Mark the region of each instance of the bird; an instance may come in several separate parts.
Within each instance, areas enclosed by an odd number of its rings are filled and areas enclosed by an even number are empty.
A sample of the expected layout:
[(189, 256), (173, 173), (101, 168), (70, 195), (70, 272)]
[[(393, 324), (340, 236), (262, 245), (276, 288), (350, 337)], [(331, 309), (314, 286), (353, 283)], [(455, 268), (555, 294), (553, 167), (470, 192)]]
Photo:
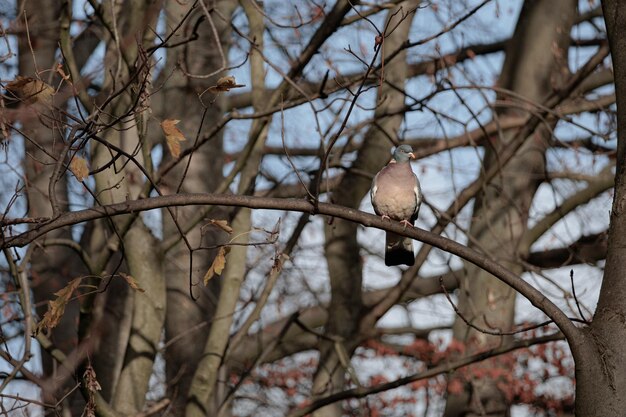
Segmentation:
[[(399, 221), (406, 226), (413, 226), (418, 216), (423, 197), (419, 181), (411, 168), (410, 160), (416, 158), (410, 145), (404, 144), (397, 147), (393, 154), (393, 159), (377, 173), (373, 180), (370, 192), (370, 197), (375, 213), (385, 219), (391, 219)], [(385, 263), (388, 266), (405, 265), (410, 266), (414, 264), (413, 243), (412, 239), (401, 236), (391, 232), (386, 232)]]

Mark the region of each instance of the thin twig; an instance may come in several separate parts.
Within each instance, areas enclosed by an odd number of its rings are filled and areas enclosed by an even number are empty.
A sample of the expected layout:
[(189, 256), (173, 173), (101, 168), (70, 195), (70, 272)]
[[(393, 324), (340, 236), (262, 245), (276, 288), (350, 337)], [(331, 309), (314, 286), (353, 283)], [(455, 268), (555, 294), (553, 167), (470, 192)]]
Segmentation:
[(570, 278), (572, 291), (573, 295), (580, 317), (585, 323), (589, 323), (582, 311), (581, 306), (578, 299), (574, 283), (574, 272), (572, 268), (570, 271)]

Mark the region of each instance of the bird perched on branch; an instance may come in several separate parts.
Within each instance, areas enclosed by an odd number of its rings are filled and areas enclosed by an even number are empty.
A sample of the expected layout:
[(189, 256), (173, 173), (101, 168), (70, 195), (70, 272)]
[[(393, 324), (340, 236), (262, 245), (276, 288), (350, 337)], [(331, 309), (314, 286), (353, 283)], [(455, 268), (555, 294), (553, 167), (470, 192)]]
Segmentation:
[[(410, 159), (416, 159), (411, 146), (405, 144), (397, 147), (390, 162), (378, 172), (373, 181), (370, 193), (371, 201), (376, 214), (382, 216), (383, 219), (391, 219), (399, 221), (406, 226), (413, 226), (418, 216), (420, 205), (422, 201), (422, 195), (419, 182), (410, 165)], [(414, 265), (413, 243), (412, 239), (403, 237), (391, 232), (386, 232), (385, 261), (386, 266), (403, 265)]]

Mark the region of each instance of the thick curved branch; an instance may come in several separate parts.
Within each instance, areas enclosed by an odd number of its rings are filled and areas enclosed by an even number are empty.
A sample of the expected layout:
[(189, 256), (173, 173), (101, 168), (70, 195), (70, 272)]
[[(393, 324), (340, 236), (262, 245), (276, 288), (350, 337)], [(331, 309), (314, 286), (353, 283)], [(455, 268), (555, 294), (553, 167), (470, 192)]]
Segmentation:
[(526, 297), (533, 305), (541, 310), (556, 323), (569, 340), (578, 337), (579, 331), (563, 312), (539, 291), (503, 266), (493, 260), (487, 255), (478, 252), (450, 239), (419, 228), (407, 228), (398, 222), (390, 222), (377, 216), (354, 209), (327, 203), (318, 202), (316, 206), (305, 200), (281, 199), (235, 195), (211, 194), (177, 194), (130, 201), (66, 213), (40, 226), (33, 226), (31, 230), (13, 237), (3, 236), (1, 247), (21, 247), (49, 232), (58, 228), (110, 216), (115, 216), (158, 208), (188, 205), (217, 205), (243, 207), (262, 209), (295, 211), (326, 215), (340, 218), (367, 226), (393, 232), (399, 235), (412, 238), (458, 256), (476, 265), (490, 273)]

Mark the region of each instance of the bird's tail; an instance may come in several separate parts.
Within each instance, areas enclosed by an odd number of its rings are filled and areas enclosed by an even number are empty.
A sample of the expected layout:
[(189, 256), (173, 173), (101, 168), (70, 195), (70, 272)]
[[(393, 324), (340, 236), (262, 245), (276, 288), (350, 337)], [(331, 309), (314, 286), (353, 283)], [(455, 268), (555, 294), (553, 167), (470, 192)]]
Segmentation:
[(387, 266), (405, 265), (410, 266), (414, 265), (415, 260), (413, 252), (413, 240), (390, 232), (386, 233), (385, 262)]

